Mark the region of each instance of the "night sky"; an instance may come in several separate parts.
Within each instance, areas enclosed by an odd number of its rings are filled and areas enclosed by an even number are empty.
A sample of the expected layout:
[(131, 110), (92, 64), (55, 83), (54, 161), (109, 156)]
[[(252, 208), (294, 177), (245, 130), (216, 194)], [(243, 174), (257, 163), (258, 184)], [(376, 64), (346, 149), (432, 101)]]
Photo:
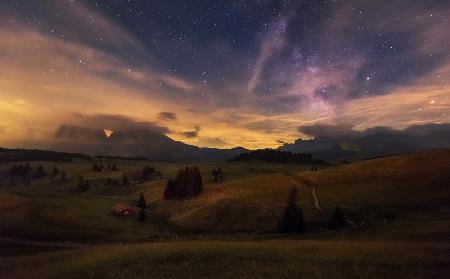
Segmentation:
[(450, 122), (450, 42), (450, 1), (409, 0), (371, 1), (279, 1), (261, 0), (239, 1), (146, 1), (142, 0), (78, 1), (26, 1), (0, 0), (0, 147), (42, 146), (51, 140), (59, 125), (66, 124), (110, 130), (124, 129), (135, 123), (159, 127), (171, 138), (195, 145), (225, 148), (239, 146), (251, 148), (272, 147), (304, 137), (297, 128), (307, 125), (348, 125), (359, 131), (380, 125), (400, 129), (417, 124)]

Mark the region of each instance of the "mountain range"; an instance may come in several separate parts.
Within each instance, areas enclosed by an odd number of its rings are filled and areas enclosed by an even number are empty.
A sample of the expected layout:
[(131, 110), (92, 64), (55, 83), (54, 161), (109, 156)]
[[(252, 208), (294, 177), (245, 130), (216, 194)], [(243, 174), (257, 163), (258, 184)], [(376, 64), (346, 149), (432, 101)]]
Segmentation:
[[(311, 153), (313, 157), (332, 161), (347, 160), (356, 160), (392, 154), (410, 152), (425, 149), (450, 147), (450, 124), (428, 124), (412, 126), (403, 130), (396, 130), (385, 127), (376, 127), (361, 131), (356, 131), (347, 126), (318, 125), (300, 127), (299, 131), (307, 134), (313, 138), (307, 140), (299, 139), (292, 143), (285, 143), (277, 149), (297, 153)], [(225, 161), (249, 150), (239, 147), (229, 149), (207, 148), (195, 146), (171, 139), (158, 129), (148, 129), (133, 127), (115, 131), (108, 137), (103, 130), (70, 125), (61, 125), (55, 134), (51, 149), (59, 151), (84, 153), (92, 155), (102, 155), (132, 157), (145, 157), (153, 160), (176, 161)]]

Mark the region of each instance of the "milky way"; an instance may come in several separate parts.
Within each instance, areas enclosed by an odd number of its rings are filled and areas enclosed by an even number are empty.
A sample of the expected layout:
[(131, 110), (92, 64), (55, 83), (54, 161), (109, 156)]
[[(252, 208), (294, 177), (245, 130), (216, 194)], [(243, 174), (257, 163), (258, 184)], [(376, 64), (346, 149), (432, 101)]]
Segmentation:
[(122, 125), (91, 119), (127, 119), (132, 122), (147, 123), (163, 128), (163, 132), (172, 138), (200, 146), (224, 147), (243, 146), (251, 148), (272, 147), (304, 136), (298, 127), (324, 124), (339, 125), (345, 124), (358, 131), (379, 125), (402, 129), (415, 124), (450, 122), (450, 55), (449, 2), (420, 0), (362, 1), (275, 1), (263, 0), (239, 1), (47, 1), (26, 1), (2, 0), (0, 6), (0, 146), (44, 146), (53, 136), (59, 125), (72, 124), (87, 126), (97, 125), (99, 129), (122, 129)]

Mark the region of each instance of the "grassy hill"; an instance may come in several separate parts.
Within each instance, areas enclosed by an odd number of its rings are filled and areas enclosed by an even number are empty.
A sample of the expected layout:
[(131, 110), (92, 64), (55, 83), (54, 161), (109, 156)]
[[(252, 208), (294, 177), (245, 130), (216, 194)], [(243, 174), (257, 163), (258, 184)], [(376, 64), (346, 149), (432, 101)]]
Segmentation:
[[(118, 171), (91, 172), (92, 162), (82, 160), (71, 162), (37, 162), (32, 164), (33, 170), (40, 163), (48, 172), (55, 166), (67, 172), (67, 182), (62, 186), (49, 177), (33, 180), (30, 185), (19, 182), (12, 186), (7, 174), (10, 164), (0, 163), (0, 236), (42, 241), (68, 241), (88, 243), (88, 247), (65, 251), (54, 248), (32, 249), (18, 245), (7, 245), (0, 255), (0, 271), (4, 278), (105, 278), (167, 277), (192, 278), (218, 276), (222, 278), (236, 277), (298, 277), (327, 278), (339, 276), (343, 278), (408, 277), (423, 278), (448, 276), (450, 263), (450, 150), (443, 149), (372, 159), (311, 171), (309, 166), (255, 162), (233, 162), (200, 165), (205, 189), (194, 199), (178, 200), (163, 200), (163, 192), (168, 178), (174, 176), (183, 164), (117, 160)], [(308, 231), (301, 235), (279, 235), (275, 231), (279, 219), (286, 205), (288, 192), (294, 186), (298, 188), (298, 201), (302, 208)], [(140, 193), (144, 193), (148, 206), (146, 223), (139, 223), (136, 216), (122, 218), (112, 215), (111, 207), (118, 203), (135, 204)], [(132, 180), (131, 185), (104, 186), (103, 181), (108, 177), (121, 178), (124, 173), (131, 177), (140, 172), (145, 165), (153, 165), (164, 177), (142, 183)], [(346, 217), (353, 225), (343, 229), (330, 231), (326, 229), (331, 213), (338, 204)], [(83, 193), (72, 192), (80, 175), (93, 182), (93, 188)], [(224, 181), (214, 182), (211, 171), (221, 166), (225, 177)], [(10, 256), (33, 252), (33, 256)]]
[[(90, 170), (92, 163), (83, 161), (66, 163), (41, 162), (45, 169), (51, 169), (54, 165), (67, 171), (69, 180), (66, 185), (60, 186), (49, 177), (33, 181), (30, 185), (22, 184), (8, 186), (8, 179), (3, 179), (3, 190), (0, 194), (0, 217), (7, 221), (0, 224), (0, 234), (13, 234), (37, 238), (50, 235), (64, 239), (74, 235), (76, 240), (117, 238), (130, 239), (130, 234), (139, 239), (148, 238), (169, 230), (173, 233), (199, 233), (274, 232), (287, 200), (288, 190), (294, 186), (299, 189), (299, 199), (311, 236), (328, 235), (320, 231), (326, 226), (332, 211), (337, 205), (341, 206), (348, 219), (356, 224), (365, 224), (358, 229), (343, 235), (359, 235), (370, 238), (389, 237), (396, 239), (450, 239), (448, 218), (450, 214), (449, 198), (450, 150), (435, 150), (425, 152), (374, 159), (313, 171), (307, 166), (261, 163), (225, 163), (221, 165), (225, 173), (225, 181), (214, 182), (211, 173), (215, 165), (200, 165), (204, 182), (205, 190), (196, 198), (179, 201), (162, 199), (166, 182), (183, 164), (154, 163), (155, 168), (162, 172), (164, 178), (128, 186), (105, 186), (100, 184), (107, 176), (120, 178), (125, 171), (130, 177), (149, 162), (117, 161), (119, 171), (94, 172)], [(116, 218), (111, 213), (111, 206), (120, 202), (134, 205), (141, 191), (145, 195), (149, 208), (149, 221), (142, 225), (133, 218)], [(100, 183), (85, 193), (71, 193), (70, 189), (76, 187), (78, 175)], [(314, 186), (322, 212), (317, 210), (312, 192)], [(395, 216), (388, 223), (383, 222), (387, 215)]]

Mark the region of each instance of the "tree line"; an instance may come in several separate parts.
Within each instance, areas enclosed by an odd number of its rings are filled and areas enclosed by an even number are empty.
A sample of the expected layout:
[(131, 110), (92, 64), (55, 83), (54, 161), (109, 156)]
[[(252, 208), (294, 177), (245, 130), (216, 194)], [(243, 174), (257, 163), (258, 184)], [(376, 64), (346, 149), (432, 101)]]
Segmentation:
[(322, 164), (325, 162), (321, 159), (314, 159), (311, 154), (305, 153), (293, 153), (289, 151), (284, 151), (269, 149), (262, 149), (240, 154), (233, 158), (227, 161), (239, 161), (243, 162), (256, 161), (261, 161), (273, 163), (278, 163), (301, 164)]
[(12, 149), (0, 148), (0, 162), (12, 162), (35, 161), (49, 161), (60, 162), (58, 161), (67, 162), (71, 161), (74, 159), (91, 160), (91, 157), (87, 155), (79, 153), (71, 153), (50, 151), (31, 149)]

